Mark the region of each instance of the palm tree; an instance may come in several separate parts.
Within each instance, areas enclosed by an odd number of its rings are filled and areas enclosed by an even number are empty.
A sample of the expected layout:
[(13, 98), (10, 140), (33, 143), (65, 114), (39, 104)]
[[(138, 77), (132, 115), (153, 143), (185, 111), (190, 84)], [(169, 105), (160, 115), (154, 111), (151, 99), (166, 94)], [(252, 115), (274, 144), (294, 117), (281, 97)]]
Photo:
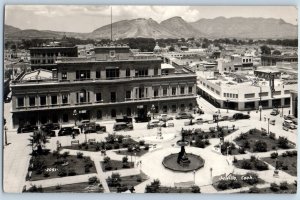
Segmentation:
[(32, 148), (33, 153), (34, 151), (35, 146), (37, 148), (36, 153), (41, 154), (43, 153), (43, 150), (42, 145), (48, 142), (46, 136), (45, 132), (41, 130), (35, 130), (33, 133), (33, 135), (31, 135), (31, 139), (29, 139), (31, 142)]

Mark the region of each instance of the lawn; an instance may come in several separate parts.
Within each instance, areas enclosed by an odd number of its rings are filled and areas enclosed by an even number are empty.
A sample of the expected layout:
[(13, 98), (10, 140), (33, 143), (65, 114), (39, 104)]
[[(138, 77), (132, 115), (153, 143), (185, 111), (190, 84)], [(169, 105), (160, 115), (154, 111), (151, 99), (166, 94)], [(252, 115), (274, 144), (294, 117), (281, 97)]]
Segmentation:
[[(106, 180), (108, 184), (111, 193), (112, 192), (124, 192), (133, 187), (143, 182), (149, 178), (142, 172), (140, 174), (127, 176), (121, 177), (117, 173), (112, 175), (112, 176), (107, 179)], [(113, 181), (114, 180), (116, 181)]]
[(273, 190), (269, 187), (265, 188), (257, 188), (255, 187), (251, 188), (249, 189), (251, 190), (247, 191), (241, 193), (267, 193), (284, 194), (295, 194), (297, 191), (297, 185), (293, 184), (287, 184), (287, 188), (283, 189), (280, 189), (280, 188), (276, 191)]
[(286, 138), (275, 138), (275, 134), (272, 134), (268, 135), (257, 129), (251, 129), (251, 130), (245, 133), (241, 133), (241, 135), (234, 140), (240, 147), (242, 147), (251, 152), (265, 152), (278, 149), (287, 149), (294, 148)]
[(78, 150), (95, 152), (100, 151), (103, 149), (110, 150), (115, 149), (126, 148), (130, 146), (138, 145), (139, 143), (134, 140), (130, 138), (123, 139), (123, 138), (120, 140), (114, 139), (108, 142), (93, 142), (77, 144), (74, 144), (70, 146), (64, 146), (63, 148), (67, 149)]
[(247, 173), (244, 175), (230, 174), (226, 177), (222, 177), (224, 178), (220, 180), (214, 183), (213, 182), (213, 186), (217, 191), (221, 191), (229, 189), (235, 189), (248, 186), (253, 186), (255, 185), (264, 183), (264, 181), (262, 179), (258, 178), (257, 174), (253, 173)]
[[(293, 176), (297, 176), (297, 155), (289, 154), (288, 155), (284, 154), (284, 156), (278, 156), (277, 160), (277, 164), (280, 170), (282, 170), (289, 174)], [(274, 158), (269, 157), (267, 158), (263, 158), (261, 159), (270, 164), (274, 167), (276, 167), (276, 159)]]
[(137, 151), (137, 150), (134, 149), (132, 152), (128, 152), (128, 150), (120, 150), (116, 151), (115, 150), (116, 154), (123, 155), (130, 157), (131, 156), (136, 156), (140, 157), (149, 152), (150, 151), (143, 149), (145, 148), (141, 148), (141, 149)]
[(110, 160), (110, 161), (106, 163), (103, 161), (100, 162), (102, 169), (104, 172), (109, 171), (115, 170), (126, 169), (133, 168), (134, 166), (134, 162), (129, 162), (125, 163), (125, 166), (124, 163), (122, 161), (116, 160)]
[[(94, 162), (88, 157), (84, 157), (78, 158), (76, 157), (78, 156), (68, 155), (68, 153), (60, 154), (56, 152), (51, 153), (47, 151), (42, 155), (36, 155), (31, 157), (30, 164), (27, 175), (26, 180), (36, 181), (37, 180), (42, 180), (67, 176), (73, 176), (92, 173), (96, 173)], [(32, 171), (30, 179), (29, 171)]]
[(260, 160), (254, 157), (250, 158), (252, 159), (235, 160), (233, 162), (234, 166), (238, 168), (249, 170), (255, 170), (260, 171), (267, 170), (269, 169), (267, 164)]

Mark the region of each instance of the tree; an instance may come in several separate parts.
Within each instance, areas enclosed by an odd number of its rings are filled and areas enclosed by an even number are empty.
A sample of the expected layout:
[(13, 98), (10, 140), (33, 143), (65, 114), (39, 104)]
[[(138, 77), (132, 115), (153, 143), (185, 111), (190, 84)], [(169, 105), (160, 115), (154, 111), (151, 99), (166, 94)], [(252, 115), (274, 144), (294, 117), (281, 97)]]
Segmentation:
[(160, 181), (157, 179), (156, 179), (152, 182), (151, 183), (151, 184), (146, 186), (145, 190), (147, 190), (144, 192), (149, 193), (158, 193), (159, 191), (160, 185)]
[(279, 148), (288, 149), (289, 147), (288, 143), (289, 143), (288, 139), (285, 137), (279, 137), (278, 140), (278, 146)]
[(267, 150), (267, 143), (263, 141), (256, 141), (254, 145), (254, 151), (259, 152), (266, 152)]
[(48, 142), (46, 136), (46, 134), (41, 130), (35, 130), (33, 134), (29, 140), (31, 141), (32, 148), (36, 147), (37, 148), (36, 153), (40, 155), (44, 153), (42, 146), (44, 144)]
[(175, 49), (173, 45), (169, 48), (169, 52), (170, 50), (171, 52), (175, 51)]
[(262, 55), (263, 54), (271, 55), (269, 54), (271, 54), (271, 50), (268, 46), (264, 45), (260, 47)]

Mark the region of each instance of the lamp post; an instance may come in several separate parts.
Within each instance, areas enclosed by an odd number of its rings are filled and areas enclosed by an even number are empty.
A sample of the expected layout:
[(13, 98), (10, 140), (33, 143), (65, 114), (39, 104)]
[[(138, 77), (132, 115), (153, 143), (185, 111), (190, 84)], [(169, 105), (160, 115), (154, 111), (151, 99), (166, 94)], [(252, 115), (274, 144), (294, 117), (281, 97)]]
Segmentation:
[(229, 99), (228, 101), (228, 99), (226, 100), (227, 106), (227, 114), (228, 112), (229, 104), (228, 106)]
[(195, 178), (196, 170), (194, 170), (193, 173), (193, 180), (195, 186)]
[(210, 170), (210, 174), (212, 183), (213, 183), (213, 178), (212, 174), (213, 168), (211, 166)]
[(260, 121), (261, 121), (262, 107), (261, 101), (261, 97), (262, 89), (260, 85), (260, 89), (259, 98), (260, 96), (259, 105), (260, 117)]
[(155, 107), (154, 103), (153, 105), (152, 103), (151, 110), (151, 111), (153, 115), (153, 119), (154, 119)]
[(7, 146), (8, 145), (7, 138), (7, 130), (8, 130), (7, 126), (4, 126), (5, 140), (5, 145)]
[(268, 118), (268, 135), (269, 133), (269, 122), (270, 118)]
[(281, 105), (282, 111), (281, 110), (281, 115), (279, 116), (283, 117), (283, 105)]
[(76, 127), (77, 116), (78, 114), (76, 108), (75, 110), (74, 108), (73, 113), (75, 124)]

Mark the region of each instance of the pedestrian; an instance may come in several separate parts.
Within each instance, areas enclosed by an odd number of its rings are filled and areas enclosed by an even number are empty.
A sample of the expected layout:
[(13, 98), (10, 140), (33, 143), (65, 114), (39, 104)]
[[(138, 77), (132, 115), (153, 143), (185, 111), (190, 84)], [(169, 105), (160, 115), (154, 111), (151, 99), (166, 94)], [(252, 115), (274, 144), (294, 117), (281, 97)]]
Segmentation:
[(72, 138), (75, 139), (75, 132), (73, 130), (72, 134)]
[(264, 116), (264, 121), (266, 121), (266, 116)]

